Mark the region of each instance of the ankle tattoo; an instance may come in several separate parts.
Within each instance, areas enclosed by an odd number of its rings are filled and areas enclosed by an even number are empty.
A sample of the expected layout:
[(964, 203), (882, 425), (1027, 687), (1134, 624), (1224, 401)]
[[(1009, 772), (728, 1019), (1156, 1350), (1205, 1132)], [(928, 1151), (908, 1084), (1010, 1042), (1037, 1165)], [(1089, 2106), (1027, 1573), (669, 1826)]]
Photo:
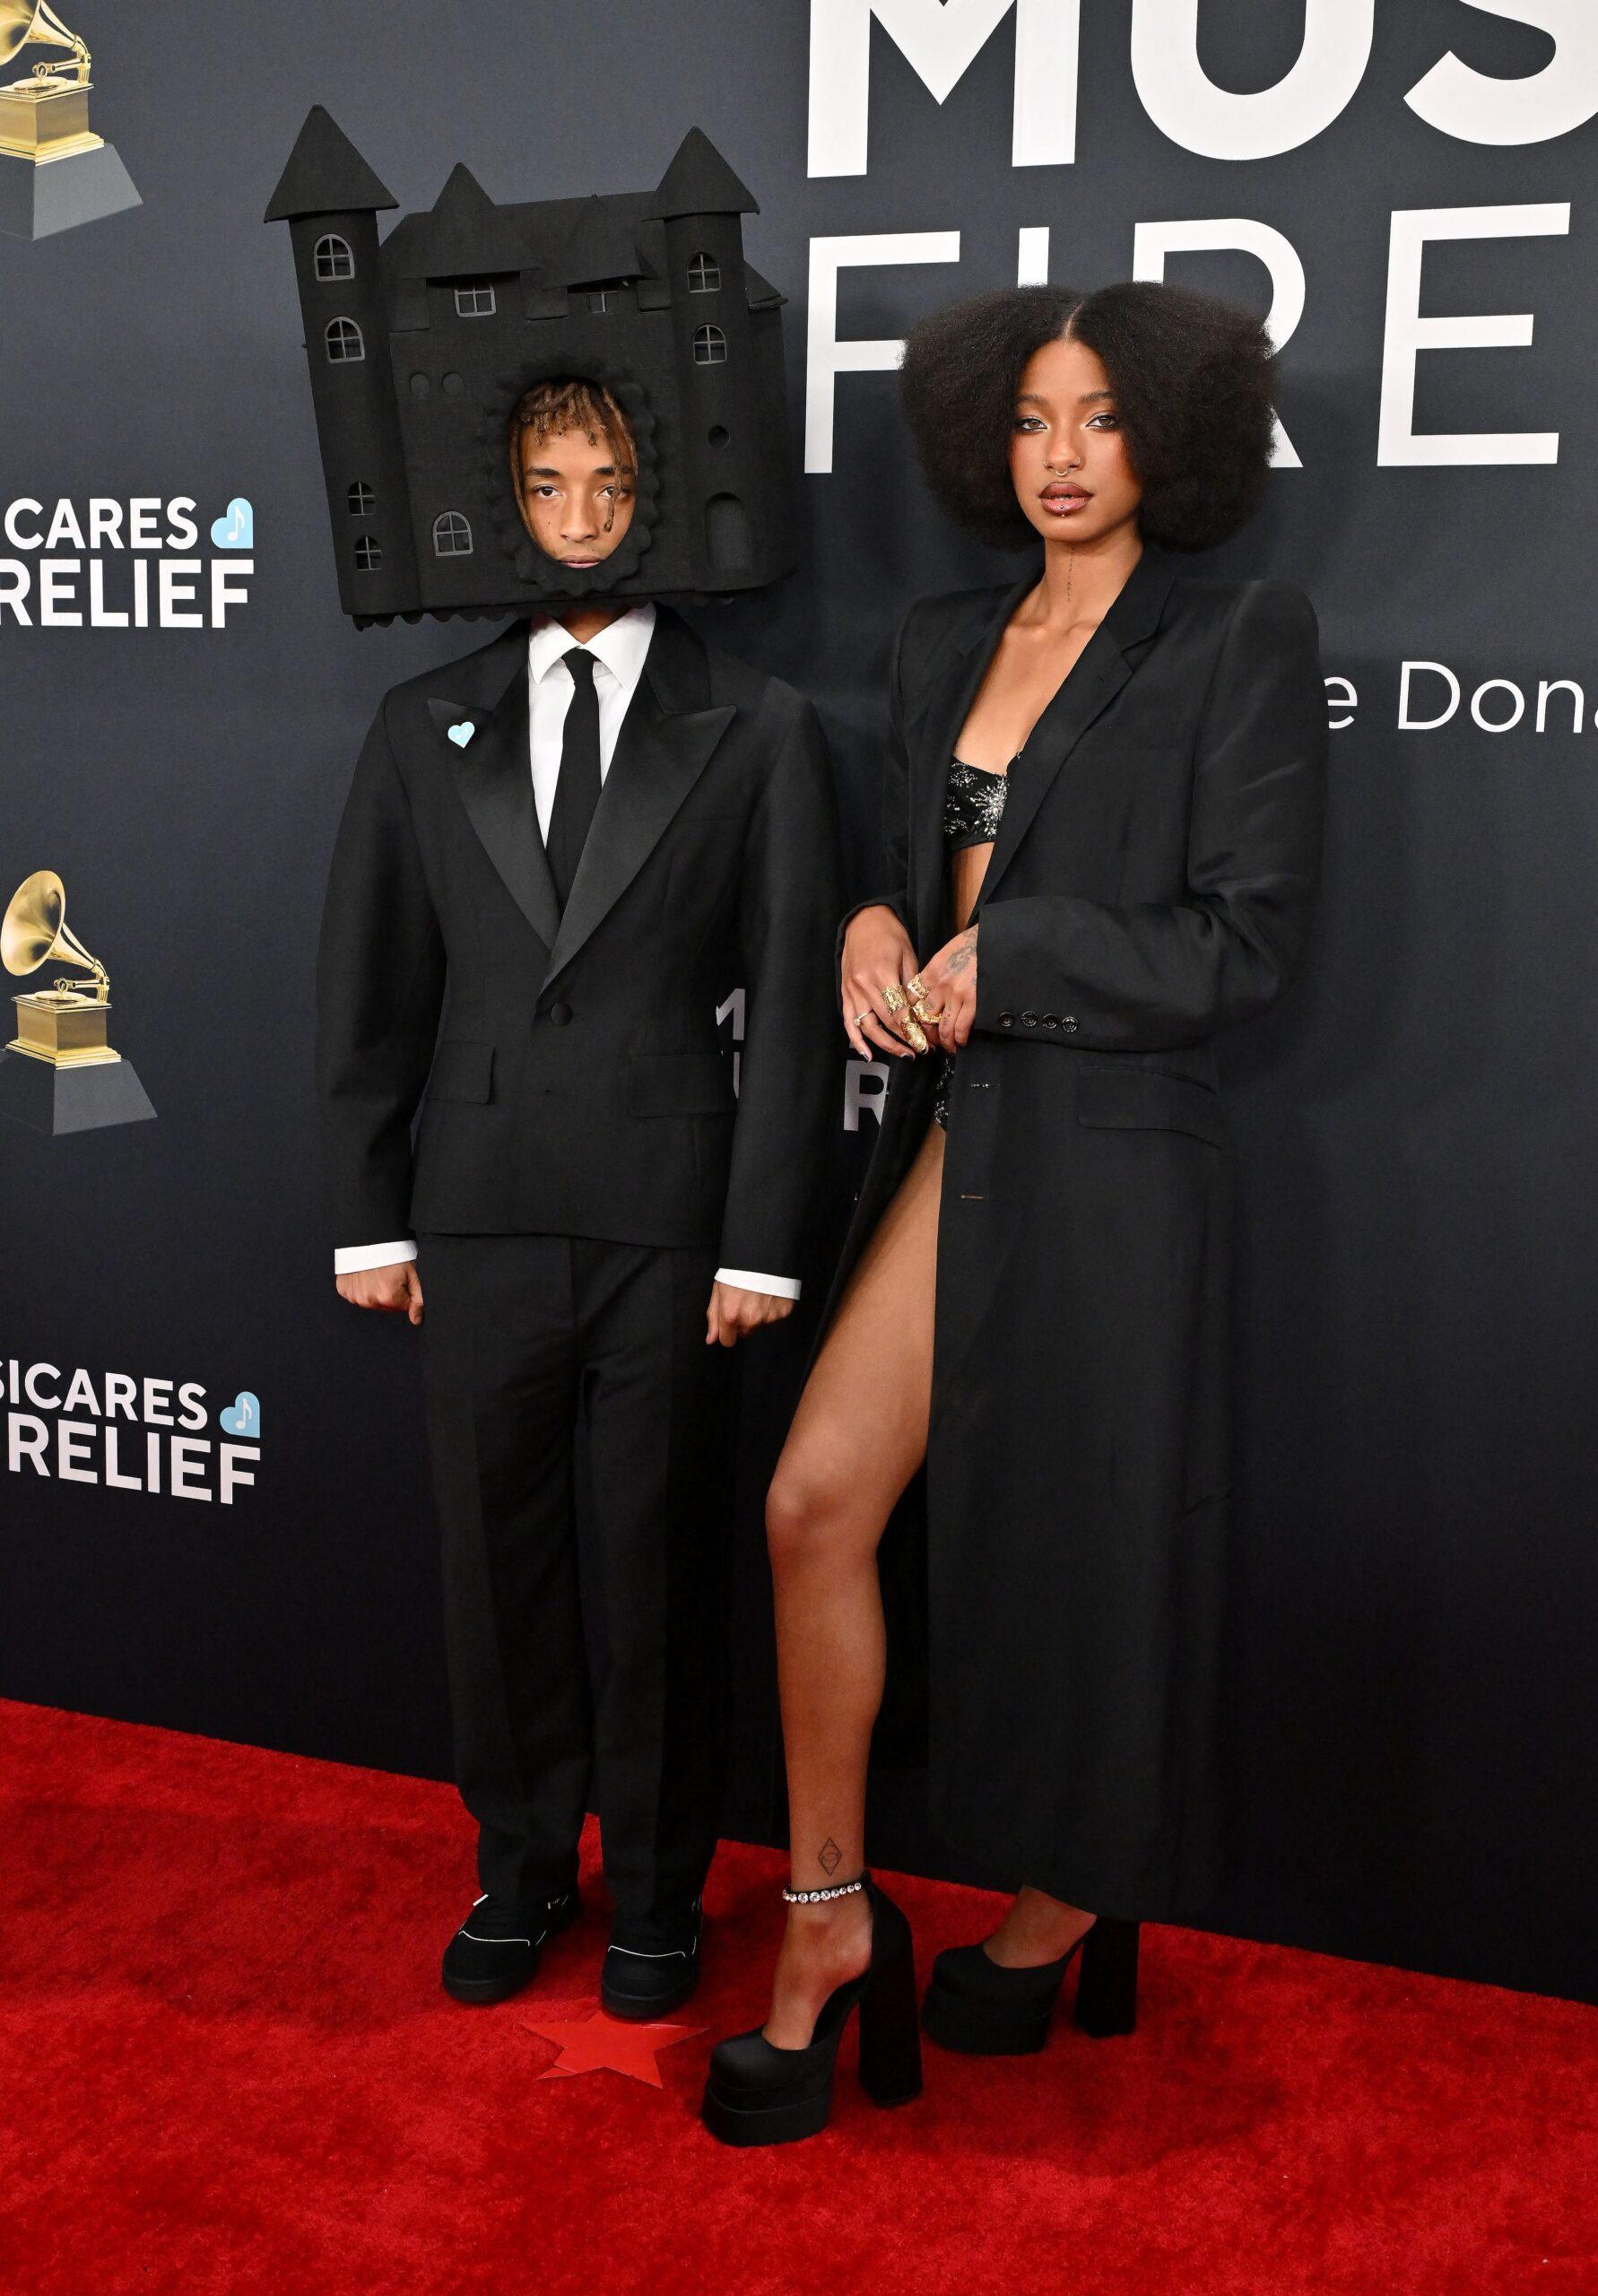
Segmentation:
[(829, 1836), (817, 1854), (819, 1863), (829, 1876), (835, 1872), (841, 1859), (841, 1852), (835, 1841)]

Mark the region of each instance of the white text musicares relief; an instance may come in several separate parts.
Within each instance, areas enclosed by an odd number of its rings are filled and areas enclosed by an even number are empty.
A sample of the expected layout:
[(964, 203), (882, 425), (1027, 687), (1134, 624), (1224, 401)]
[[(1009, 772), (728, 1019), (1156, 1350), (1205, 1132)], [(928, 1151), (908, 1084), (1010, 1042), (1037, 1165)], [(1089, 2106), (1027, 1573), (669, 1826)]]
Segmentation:
[(203, 539), (194, 497), (89, 498), (81, 508), (65, 497), (49, 508), (39, 498), (22, 495), (9, 500), (0, 522), (0, 628), (224, 629), (230, 609), (248, 603), (254, 539), (254, 509), (245, 496), (230, 496)]

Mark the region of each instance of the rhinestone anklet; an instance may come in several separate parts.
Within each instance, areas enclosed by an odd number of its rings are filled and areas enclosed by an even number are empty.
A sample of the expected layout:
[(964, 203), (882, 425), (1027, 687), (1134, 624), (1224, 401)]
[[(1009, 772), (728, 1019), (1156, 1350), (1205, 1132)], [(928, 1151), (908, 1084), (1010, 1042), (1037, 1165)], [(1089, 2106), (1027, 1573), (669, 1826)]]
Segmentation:
[(829, 1900), (862, 1891), (864, 1887), (867, 1875), (863, 1872), (862, 1875), (847, 1883), (812, 1890), (796, 1890), (785, 1886), (782, 1892), (783, 1898), (789, 1903), (811, 1903)]

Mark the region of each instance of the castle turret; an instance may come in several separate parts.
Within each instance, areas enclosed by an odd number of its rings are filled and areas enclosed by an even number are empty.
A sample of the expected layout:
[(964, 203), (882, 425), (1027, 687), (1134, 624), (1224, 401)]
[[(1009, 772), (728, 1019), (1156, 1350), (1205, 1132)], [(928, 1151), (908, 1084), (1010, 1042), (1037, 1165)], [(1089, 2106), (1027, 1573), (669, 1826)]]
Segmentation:
[(742, 587), (751, 579), (769, 578), (760, 570), (771, 556), (770, 538), (760, 532), (756, 511), (770, 491), (760, 481), (763, 460), (772, 450), (751, 418), (757, 401), (752, 387), (756, 369), (764, 365), (757, 341), (743, 248), (742, 215), (759, 212), (757, 202), (704, 134), (696, 128), (687, 134), (645, 211), (663, 225), (682, 383), (682, 457), (691, 498), (702, 505), (702, 556), (708, 588)]
[(308, 112), (264, 218), (290, 225), (343, 608), (359, 621), (414, 607), (417, 573), (380, 269), (376, 213), (398, 204), (322, 105)]

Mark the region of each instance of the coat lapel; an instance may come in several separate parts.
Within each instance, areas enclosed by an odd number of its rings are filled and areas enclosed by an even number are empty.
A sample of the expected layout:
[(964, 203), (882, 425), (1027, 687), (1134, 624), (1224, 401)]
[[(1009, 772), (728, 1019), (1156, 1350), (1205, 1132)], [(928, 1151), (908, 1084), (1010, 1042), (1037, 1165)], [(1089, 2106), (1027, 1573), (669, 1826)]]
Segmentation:
[[(977, 903), (977, 913), (1009, 865), (1048, 790), (1077, 743), (1125, 683), (1142, 657), (1138, 646), (1153, 632), (1175, 573), (1168, 552), (1147, 542), (1138, 561), (1099, 626), (1039, 718), (1010, 771), (1011, 785)], [(913, 762), (910, 863), (918, 948), (926, 955), (947, 935), (942, 813), (949, 764), (964, 723), (1012, 613), (1038, 578), (1030, 572), (993, 601), (986, 615), (973, 618), (963, 637), (951, 639), (943, 673), (929, 683), (925, 704), (906, 730)]]
[(1021, 751), (1010, 768), (1011, 784), (977, 905), (977, 918), (1005, 873), (1043, 801), (1082, 735), (1118, 693), (1142, 659), (1141, 642), (1152, 635), (1175, 574), (1167, 552), (1145, 543), (1142, 556), (1075, 663), (1037, 721)]
[(583, 853), (554, 938), (546, 981), (571, 961), (635, 878), (708, 763), (734, 713), (732, 706), (708, 707), (708, 676), (703, 644), (673, 612), (661, 606), (640, 679), (622, 722)]
[(479, 839), (524, 916), (547, 950), (554, 944), (560, 916), (536, 818), (531, 770), (527, 678), (528, 621), (524, 617), (476, 655), (450, 667), (451, 693), (429, 697), (429, 709), (440, 744), (450, 758), (456, 786)]
[(912, 764), (909, 872), (916, 949), (925, 959), (947, 938), (946, 880), (942, 818), (949, 765), (957, 740), (1012, 612), (1037, 578), (1029, 572), (948, 642), (947, 657), (925, 688), (920, 707), (912, 711), (905, 733)]

